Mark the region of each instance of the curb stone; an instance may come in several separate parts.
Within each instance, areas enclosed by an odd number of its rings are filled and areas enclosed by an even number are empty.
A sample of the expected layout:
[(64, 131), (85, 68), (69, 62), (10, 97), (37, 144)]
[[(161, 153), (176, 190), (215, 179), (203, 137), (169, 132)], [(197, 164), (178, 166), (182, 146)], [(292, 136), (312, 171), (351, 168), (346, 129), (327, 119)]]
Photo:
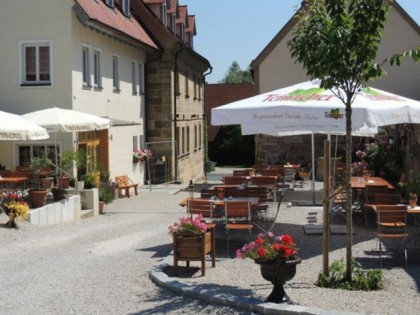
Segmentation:
[(200, 290), (192, 286), (170, 277), (163, 270), (173, 262), (173, 253), (163, 259), (159, 265), (153, 267), (150, 273), (151, 280), (159, 286), (170, 290), (176, 293), (202, 300), (211, 304), (217, 304), (223, 306), (229, 306), (248, 311), (271, 315), (279, 314), (320, 315), (356, 315), (360, 313), (341, 312), (324, 310), (319, 308), (311, 308), (303, 306), (290, 304), (260, 303), (260, 300), (249, 298), (242, 298), (235, 295), (219, 294), (210, 289)]

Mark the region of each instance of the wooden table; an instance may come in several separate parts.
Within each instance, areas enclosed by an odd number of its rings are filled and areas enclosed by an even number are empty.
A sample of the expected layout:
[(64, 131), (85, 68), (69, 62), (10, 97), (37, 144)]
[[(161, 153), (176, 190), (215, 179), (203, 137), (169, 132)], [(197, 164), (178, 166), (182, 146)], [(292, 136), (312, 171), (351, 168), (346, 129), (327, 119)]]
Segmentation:
[[(209, 200), (213, 202), (215, 206), (224, 206), (225, 202), (234, 201), (250, 201), (252, 205), (257, 205), (259, 202), (259, 198), (257, 197), (236, 197), (232, 199), (225, 198), (224, 200), (220, 200), (218, 199), (214, 200), (203, 198), (194, 198), (194, 200), (203, 200), (207, 201)], [(187, 197), (180, 201), (179, 205), (183, 207), (187, 206), (188, 200), (191, 199)]]
[(354, 189), (365, 189), (366, 185), (366, 184), (383, 185), (387, 185), (389, 190), (394, 190), (395, 188), (394, 186), (384, 179), (380, 177), (369, 177), (367, 181), (362, 177), (351, 177), (351, 187)]
[(14, 184), (25, 183), (28, 179), (28, 177), (1, 177), (0, 180), (0, 184), (3, 185), (3, 183), (7, 185), (7, 186), (11, 186)]

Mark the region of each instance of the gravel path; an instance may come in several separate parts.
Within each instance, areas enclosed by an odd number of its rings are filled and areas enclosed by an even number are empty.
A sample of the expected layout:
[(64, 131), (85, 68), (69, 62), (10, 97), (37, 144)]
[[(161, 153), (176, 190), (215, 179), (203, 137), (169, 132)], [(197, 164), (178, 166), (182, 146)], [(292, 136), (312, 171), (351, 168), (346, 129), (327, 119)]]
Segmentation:
[[(18, 222), (20, 230), (5, 229), (2, 224), (8, 220), (4, 214), (0, 214), (0, 284), (2, 291), (0, 298), (0, 314), (194, 314), (227, 314), (240, 313), (237, 309), (209, 304), (175, 294), (170, 291), (157, 287), (149, 278), (150, 270), (172, 251), (172, 241), (167, 232), (168, 226), (186, 211), (178, 206), (178, 201), (187, 196), (186, 192), (176, 192), (168, 189), (149, 191), (141, 188), (139, 196), (116, 200), (107, 206), (105, 215), (52, 226), (35, 226), (23, 221)], [(401, 261), (395, 260), (384, 269), (386, 284), (385, 289), (377, 292), (356, 292), (317, 288), (314, 283), (322, 266), (321, 246), (323, 237), (316, 235), (305, 235), (302, 231), (302, 225), (310, 218), (319, 220), (321, 208), (303, 207), (282, 208), (275, 232), (292, 234), (298, 244), (303, 262), (299, 265), (296, 277), (286, 285), (286, 291), (296, 304), (326, 309), (373, 314), (417, 314), (420, 303), (420, 261), (410, 263), (408, 270), (401, 268)], [(215, 268), (206, 268), (206, 277), (201, 277), (201, 270), (194, 268), (175, 279), (203, 288), (216, 288), (221, 291), (264, 300), (273, 287), (262, 278), (257, 265), (248, 260), (226, 259), (224, 255), (224, 242), (219, 240), (220, 249)], [(355, 231), (353, 255), (366, 266), (377, 266), (378, 259), (375, 253), (376, 241), (372, 232), (359, 229)], [(330, 261), (345, 256), (345, 235), (332, 235)], [(170, 266), (166, 271), (170, 276), (172, 271)]]
[(7, 218), (4, 214), (0, 214), (0, 288), (0, 314), (10, 315), (39, 314), (206, 314), (232, 314), (236, 310), (226, 307), (212, 306), (202, 302), (174, 294), (158, 287), (150, 280), (149, 275), (151, 268), (169, 254), (172, 249), (172, 241), (167, 232), (167, 226), (175, 221), (183, 212), (177, 205), (181, 196), (167, 192), (149, 192), (141, 190), (139, 196), (128, 199), (119, 199), (106, 206), (106, 215), (52, 226), (35, 226), (25, 221), (19, 221), (19, 230), (3, 228)]

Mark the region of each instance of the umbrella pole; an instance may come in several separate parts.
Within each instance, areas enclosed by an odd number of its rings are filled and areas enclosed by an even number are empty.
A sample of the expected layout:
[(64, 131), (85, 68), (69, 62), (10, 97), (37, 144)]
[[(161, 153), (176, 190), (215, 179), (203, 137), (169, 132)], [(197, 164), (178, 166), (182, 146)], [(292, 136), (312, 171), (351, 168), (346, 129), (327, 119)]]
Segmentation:
[(316, 204), (315, 191), (315, 149), (314, 138), (314, 134), (312, 131), (311, 135), (312, 151), (312, 188), (313, 198), (313, 202), (314, 206)]

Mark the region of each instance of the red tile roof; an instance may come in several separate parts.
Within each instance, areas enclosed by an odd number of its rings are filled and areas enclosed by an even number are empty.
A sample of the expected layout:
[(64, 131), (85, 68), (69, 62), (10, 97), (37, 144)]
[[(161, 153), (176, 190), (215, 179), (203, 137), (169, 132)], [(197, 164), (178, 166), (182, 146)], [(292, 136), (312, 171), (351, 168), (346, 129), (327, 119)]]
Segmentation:
[(255, 95), (253, 83), (241, 83), (239, 84), (206, 84), (204, 87), (204, 105), (205, 113), (207, 118), (208, 126), (208, 140), (213, 141), (217, 134), (221, 126), (213, 126), (210, 124), (211, 120), (211, 109), (216, 107), (247, 98)]
[(112, 9), (107, 6), (103, 1), (83, 0), (75, 0), (79, 5), (88, 16), (90, 20), (94, 20), (123, 33), (154, 48), (159, 48), (155, 43), (149, 36), (140, 24), (132, 17), (127, 17), (121, 12), (116, 8)]
[(186, 18), (187, 16), (187, 6), (185, 5), (181, 5), (183, 6), (179, 6), (179, 17), (176, 22), (177, 23), (183, 23), (187, 24)]
[(177, 8), (178, 0), (170, 0), (169, 4), (169, 8), (167, 9), (167, 13), (170, 14), (171, 14), (175, 13)]
[(188, 29), (186, 29), (186, 32), (190, 32), (194, 35), (196, 35), (195, 19), (195, 15), (189, 15), (188, 18)]

